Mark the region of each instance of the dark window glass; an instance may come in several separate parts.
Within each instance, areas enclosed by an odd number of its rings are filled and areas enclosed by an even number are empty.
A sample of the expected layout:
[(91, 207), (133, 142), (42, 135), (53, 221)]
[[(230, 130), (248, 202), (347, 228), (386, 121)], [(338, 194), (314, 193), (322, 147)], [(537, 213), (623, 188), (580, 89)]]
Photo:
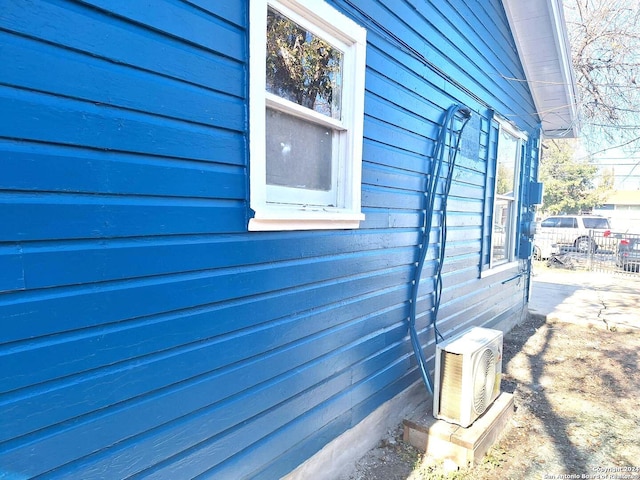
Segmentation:
[(583, 222), (586, 229), (609, 229), (609, 224), (607, 218), (583, 218)]
[(575, 218), (571, 217), (559, 217), (557, 227), (562, 228), (577, 228), (577, 222)]

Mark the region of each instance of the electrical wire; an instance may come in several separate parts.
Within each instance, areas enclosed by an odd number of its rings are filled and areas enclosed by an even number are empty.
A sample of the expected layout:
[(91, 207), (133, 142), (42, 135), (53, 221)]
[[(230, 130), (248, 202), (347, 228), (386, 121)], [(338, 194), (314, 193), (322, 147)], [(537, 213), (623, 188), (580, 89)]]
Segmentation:
[(493, 109), (488, 103), (477, 94), (461, 82), (447, 73), (432, 61), (424, 54), (416, 49), (391, 30), (387, 28), (371, 15), (363, 8), (355, 4), (353, 0), (340, 0), (345, 4), (349, 6), (351, 10), (362, 18), (366, 22), (368, 30), (373, 31), (382, 38), (403, 52), (424, 65), (437, 75), (486, 108)]
[[(434, 298), (431, 323), (434, 329), (435, 342), (443, 338), (437, 327), (437, 320), (443, 288), (442, 277), (442, 269), (445, 257), (447, 226), (446, 216), (447, 210), (447, 202), (453, 179), (453, 172), (463, 130), (471, 116), (471, 111), (465, 106), (454, 104), (446, 112), (437, 138), (424, 196), (422, 234), (419, 245), (419, 255), (412, 287), (410, 306), (409, 325), (410, 338), (422, 378), (429, 393), (433, 395), (433, 382), (429, 374), (425, 357), (415, 327), (417, 311), (417, 300), (421, 277), (429, 246), (429, 240), (432, 228), (438, 189), (439, 185), (444, 181), (440, 214), (441, 218), (441, 224), (437, 241), (439, 247), (435, 273)], [(462, 121), (460, 128), (456, 130), (455, 126), (460, 117)], [(442, 169), (446, 162), (446, 173), (442, 178)]]

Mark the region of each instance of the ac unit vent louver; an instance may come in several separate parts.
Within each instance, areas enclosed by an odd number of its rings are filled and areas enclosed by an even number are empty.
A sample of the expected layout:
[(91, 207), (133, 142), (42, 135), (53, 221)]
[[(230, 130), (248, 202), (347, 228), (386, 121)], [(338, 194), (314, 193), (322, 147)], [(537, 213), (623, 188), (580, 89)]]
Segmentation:
[(434, 417), (467, 427), (472, 424), (491, 404), (499, 396), (502, 365), (502, 331), (478, 327), (474, 327), (460, 335), (438, 344), (436, 351), (434, 406)]

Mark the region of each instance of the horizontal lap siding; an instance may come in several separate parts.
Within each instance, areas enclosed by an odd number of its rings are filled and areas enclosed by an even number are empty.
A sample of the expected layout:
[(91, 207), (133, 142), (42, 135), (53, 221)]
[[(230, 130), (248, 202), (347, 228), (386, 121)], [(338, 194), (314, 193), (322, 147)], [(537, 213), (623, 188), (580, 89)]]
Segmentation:
[[(0, 116), (0, 376), (0, 473), (85, 478), (184, 478), (200, 475), (216, 478), (278, 478), (419, 378), (406, 332), (410, 288), (421, 221), (422, 195), (443, 111), (452, 103), (466, 103), (481, 119), (473, 130), (480, 146), (478, 157), (460, 154), (449, 201), (447, 255), (441, 331), (450, 332), (472, 324), (490, 324), (515, 309), (521, 291), (516, 282), (501, 284), (507, 275), (478, 280), (484, 225), (483, 215), (490, 107), (530, 123), (528, 92), (503, 78), (518, 73), (515, 54), (499, 3), (470, 2), (456, 10), (441, 2), (385, 1), (331, 2), (368, 29), (362, 199), (366, 219), (359, 230), (332, 232), (247, 233), (247, 3), (197, 0), (157, 2), (151, 11), (129, 1), (23, 2), (11, 0), (4, 3), (0, 29), (4, 66), (0, 79), (0, 109), (13, 114)], [(436, 235), (434, 230), (419, 299), (417, 326), (429, 357), (434, 353), (430, 323)], [(379, 26), (389, 29), (432, 62), (440, 73), (387, 38)]]
[[(320, 307), (339, 312), (350, 309), (339, 286), (349, 282), (357, 299), (407, 276), (383, 261), (336, 275), (336, 268), (318, 268), (305, 285), (291, 279), (301, 276), (298, 259), (305, 249), (296, 242), (284, 246), (275, 235), (259, 244), (246, 233), (246, 6), (203, 1), (157, 3), (151, 11), (127, 2), (3, 2), (0, 24), (3, 64), (0, 93), (0, 118), (0, 205), (1, 225), (0, 274), (0, 373), (0, 474), (66, 476), (88, 478), (121, 478), (151, 466), (190, 444), (184, 427), (203, 418), (225, 416), (225, 422), (201, 422), (210, 437), (261, 411), (249, 393), (270, 382), (270, 389), (303, 390), (308, 387), (287, 385), (282, 377), (292, 364), (287, 354), (318, 338), (307, 361), (317, 359), (310, 378), (318, 379), (323, 356), (339, 338), (352, 338), (357, 327), (347, 329), (338, 322), (290, 328), (296, 322), (283, 320), (295, 306), (301, 312)], [(354, 253), (325, 237), (324, 254), (352, 265), (347, 257)], [(366, 237), (353, 245), (375, 250)], [(397, 303), (393, 289), (379, 297)], [(266, 269), (264, 262), (280, 262), (280, 268)], [(401, 257), (413, 256), (391, 242)], [(255, 309), (271, 312), (257, 320)], [(159, 446), (179, 436), (171, 448)], [(316, 300), (326, 295), (328, 306)], [(228, 235), (242, 232), (240, 240)]]
[[(475, 117), (467, 128), (467, 135), (475, 135), (476, 156), (458, 155), (448, 206), (446, 258), (443, 269), (444, 290), (438, 317), (439, 330), (447, 337), (474, 325), (496, 326), (502, 320), (516, 318), (522, 313), (524, 304), (524, 280), (516, 278), (518, 267), (480, 279), (481, 254), (491, 251), (484, 243), (491, 231), (490, 215), (493, 196), (486, 197), (487, 189), (493, 190), (494, 174), (488, 164), (495, 158), (495, 134), (490, 128), (494, 112), (515, 122), (518, 127), (530, 135), (537, 130), (537, 119), (530, 94), (523, 83), (508, 80), (523, 75), (500, 2), (456, 2), (455, 7), (446, 2), (388, 1), (357, 2), (357, 10), (350, 10), (351, 2), (336, 0), (337, 4), (352, 12), (354, 18), (369, 25), (368, 61), (364, 153), (365, 171), (363, 176), (366, 206), (378, 213), (384, 206), (383, 195), (371, 205), (366, 195), (371, 190), (379, 191), (381, 182), (398, 190), (388, 211), (395, 212), (401, 207), (396, 200), (416, 188), (415, 183), (425, 182), (443, 111), (454, 103), (463, 103), (471, 108)], [(417, 329), (432, 366), (434, 349), (429, 310), (432, 306), (432, 276), (438, 247), (432, 234), (418, 302)], [(440, 222), (436, 214), (433, 229), (439, 228)], [(402, 200), (407, 208), (414, 208), (414, 203)], [(442, 77), (452, 77), (457, 84), (452, 84)], [(437, 74), (427, 63), (440, 70)], [(401, 45), (393, 36), (400, 37)]]

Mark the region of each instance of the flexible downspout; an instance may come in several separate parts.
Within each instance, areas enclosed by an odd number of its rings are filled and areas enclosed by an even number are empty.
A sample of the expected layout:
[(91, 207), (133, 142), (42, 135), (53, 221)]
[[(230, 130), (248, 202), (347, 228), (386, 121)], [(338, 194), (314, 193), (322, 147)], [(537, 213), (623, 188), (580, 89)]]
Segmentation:
[[(436, 199), (446, 152), (448, 151), (448, 168), (446, 173), (441, 212), (442, 224), (439, 237), (439, 258), (436, 267), (433, 314), (431, 323), (434, 328), (435, 342), (438, 343), (438, 336), (442, 337), (438, 331), (436, 323), (442, 290), (442, 280), (441, 273), (444, 260), (446, 243), (446, 217), (447, 201), (453, 177), (453, 171), (462, 133), (471, 115), (471, 111), (467, 107), (453, 104), (446, 112), (437, 139), (426, 188), (424, 193), (425, 202), (422, 234), (419, 245), (419, 257), (414, 276), (410, 301), (409, 332), (412, 345), (422, 377), (429, 394), (433, 395), (434, 389), (432, 380), (428, 370), (427, 363), (415, 326), (416, 320), (417, 299), (423, 269), (427, 255)], [(458, 115), (463, 123), (458, 130), (453, 129)]]

